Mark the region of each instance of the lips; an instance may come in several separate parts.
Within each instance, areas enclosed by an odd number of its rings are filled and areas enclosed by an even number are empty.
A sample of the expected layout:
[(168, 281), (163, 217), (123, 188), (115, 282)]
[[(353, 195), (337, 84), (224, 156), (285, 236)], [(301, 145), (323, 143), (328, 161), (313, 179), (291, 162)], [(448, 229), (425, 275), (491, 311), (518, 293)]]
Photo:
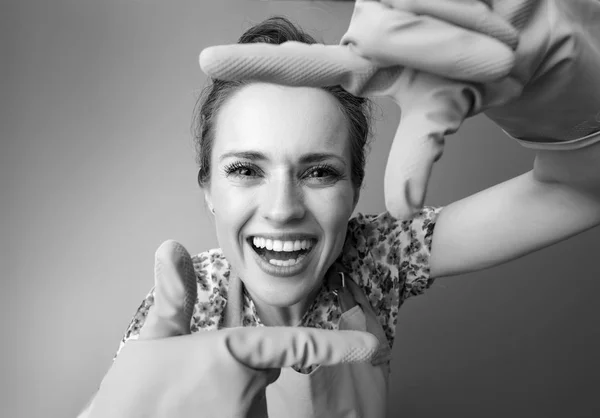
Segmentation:
[(306, 236), (284, 237), (288, 239), (275, 239), (263, 236), (252, 236), (247, 240), (250, 246), (257, 257), (261, 262), (260, 264), (267, 273), (279, 275), (287, 275), (297, 269), (301, 269), (304, 265), (303, 260), (310, 254), (316, 243), (316, 239)]

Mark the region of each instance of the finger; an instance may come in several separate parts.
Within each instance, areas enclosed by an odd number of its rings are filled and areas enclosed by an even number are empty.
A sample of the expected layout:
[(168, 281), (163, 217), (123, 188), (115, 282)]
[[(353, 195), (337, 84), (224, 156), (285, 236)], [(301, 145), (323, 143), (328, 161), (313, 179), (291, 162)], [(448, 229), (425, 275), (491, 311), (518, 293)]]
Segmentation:
[(356, 2), (354, 13), (349, 27), (341, 42), (344, 45), (349, 45), (358, 54), (383, 67), (387, 67), (397, 65), (421, 70), (449, 78), (477, 82), (488, 82), (507, 76), (514, 64), (514, 53), (511, 48), (496, 39), (429, 16), (422, 16), (394, 9), (375, 1)]
[(157, 250), (155, 256), (155, 278), (154, 303), (150, 310), (140, 333), (139, 339), (162, 338), (190, 333), (190, 322), (197, 296), (197, 288), (195, 274), (191, 257), (184, 247), (175, 241), (167, 240)]
[(474, 87), (420, 72), (406, 70), (394, 86), (396, 92), (391, 95), (401, 108), (401, 119), (390, 150), (384, 178), (384, 191), (387, 210), (395, 217), (401, 219), (409, 219), (423, 207), (429, 181), (435, 162), (442, 156), (446, 135), (456, 132), (470, 111), (478, 107), (480, 100), (474, 100), (477, 96)]
[(385, 206), (392, 216), (398, 219), (408, 220), (415, 216), (424, 206), (429, 181), (435, 161), (440, 158), (443, 152), (445, 137), (439, 134), (432, 134), (424, 137), (418, 137), (404, 138), (393, 143), (389, 154), (384, 177), (384, 186)]
[(507, 45), (512, 49), (516, 49), (518, 42), (518, 32), (508, 21), (504, 19), (492, 9), (488, 3), (481, 0), (382, 0), (380, 2), (396, 9), (420, 15), (427, 15), (464, 28), (490, 36), (497, 39)]
[(542, 3), (540, 0), (500, 0), (502, 1), (494, 0), (494, 12), (512, 24), (517, 29), (521, 31), (533, 15), (538, 5)]
[(249, 367), (259, 369), (288, 367), (292, 366), (307, 367), (313, 365), (331, 365), (369, 361), (376, 353), (379, 343), (377, 338), (369, 333), (357, 331), (337, 331), (299, 327), (264, 327), (262, 328), (237, 328), (228, 336), (227, 345), (230, 352), (237, 360)]
[(214, 46), (205, 49), (200, 53), (199, 61), (201, 69), (212, 78), (232, 81), (239, 80), (261, 81), (293, 86), (319, 87), (341, 85), (346, 85), (353, 90), (357, 90), (354, 84), (359, 84), (370, 78), (378, 69), (374, 64), (355, 54), (347, 48), (336, 45), (308, 44), (290, 41), (279, 45), (261, 43), (251, 44), (241, 44)]

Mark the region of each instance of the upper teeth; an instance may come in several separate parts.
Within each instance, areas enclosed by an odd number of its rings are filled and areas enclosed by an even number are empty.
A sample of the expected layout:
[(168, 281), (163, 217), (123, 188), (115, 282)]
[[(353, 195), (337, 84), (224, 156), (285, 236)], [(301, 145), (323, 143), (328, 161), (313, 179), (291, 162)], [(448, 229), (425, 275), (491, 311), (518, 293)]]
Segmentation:
[(253, 237), (253, 243), (255, 247), (262, 248), (266, 248), (267, 250), (280, 251), (290, 252), (305, 249), (310, 249), (313, 245), (313, 240), (303, 240), (287, 241), (267, 239), (259, 237)]

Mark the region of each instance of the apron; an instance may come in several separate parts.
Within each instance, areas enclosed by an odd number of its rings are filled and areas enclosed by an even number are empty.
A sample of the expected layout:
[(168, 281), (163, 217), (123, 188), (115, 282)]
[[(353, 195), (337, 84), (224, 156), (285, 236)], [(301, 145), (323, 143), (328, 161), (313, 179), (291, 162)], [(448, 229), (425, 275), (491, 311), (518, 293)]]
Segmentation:
[[(266, 389), (268, 416), (274, 418), (386, 418), (387, 396), (390, 368), (391, 350), (383, 329), (363, 291), (352, 279), (345, 279), (344, 273), (326, 275), (329, 279), (327, 285), (337, 297), (342, 312), (339, 323), (339, 330), (356, 330), (369, 332), (376, 336), (380, 342), (378, 350), (372, 362), (345, 364), (333, 366), (319, 366), (308, 374), (302, 374), (290, 367), (283, 368), (279, 378)], [(227, 302), (223, 323), (225, 328), (241, 327), (243, 300), (243, 282), (233, 273), (230, 277)]]

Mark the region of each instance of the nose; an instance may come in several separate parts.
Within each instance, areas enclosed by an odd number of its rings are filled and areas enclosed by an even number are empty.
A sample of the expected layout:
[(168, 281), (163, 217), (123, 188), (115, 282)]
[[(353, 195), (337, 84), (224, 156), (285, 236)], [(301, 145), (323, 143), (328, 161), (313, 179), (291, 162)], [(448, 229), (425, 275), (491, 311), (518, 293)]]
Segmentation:
[(303, 219), (306, 210), (304, 203), (302, 187), (293, 179), (288, 176), (278, 176), (275, 178), (271, 179), (264, 189), (264, 192), (261, 197), (261, 210), (264, 218), (275, 224), (285, 224), (294, 220)]

